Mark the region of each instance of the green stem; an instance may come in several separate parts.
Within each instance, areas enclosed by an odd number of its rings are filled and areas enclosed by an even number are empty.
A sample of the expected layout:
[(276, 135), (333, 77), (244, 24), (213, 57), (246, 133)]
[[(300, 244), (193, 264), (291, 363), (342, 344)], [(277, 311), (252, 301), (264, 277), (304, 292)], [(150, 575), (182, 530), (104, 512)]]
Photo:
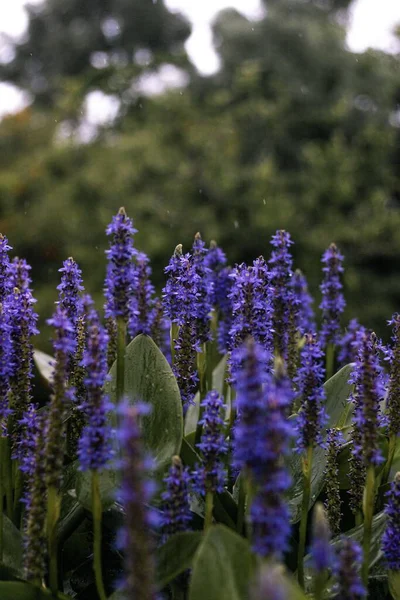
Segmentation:
[(304, 558), (306, 539), (308, 515), (311, 490), (312, 461), (313, 457), (313, 446), (308, 447), (306, 456), (303, 462), (303, 480), (304, 484), (303, 491), (302, 508), (299, 534), (298, 557), (298, 580), (301, 587), (304, 588)]
[(93, 532), (94, 536), (93, 543), (93, 567), (94, 569), (97, 592), (100, 600), (107, 600), (107, 598), (104, 587), (102, 574), (101, 553), (102, 525), (102, 507), (99, 483), (99, 476), (97, 471), (92, 471), (92, 503), (93, 525)]
[(4, 445), (7, 439), (3, 438), (0, 438), (0, 561), (4, 560), (3, 559), (3, 520), (4, 498)]
[(237, 519), (237, 526), (236, 528), (238, 533), (241, 534), (243, 533), (245, 518), (246, 499), (245, 478), (242, 471), (239, 477), (238, 486), (239, 484), (239, 491)]
[(60, 511), (60, 498), (57, 489), (53, 486), (48, 487), (47, 508), (47, 531), (48, 549), (49, 571), (49, 586), (52, 594), (56, 596), (58, 591), (58, 565), (57, 534), (57, 527)]
[(375, 492), (375, 471), (373, 466), (369, 466), (367, 470), (366, 485), (364, 495), (364, 523), (363, 546), (363, 554), (362, 577), (365, 588), (367, 589), (368, 585), (369, 563), (372, 528), (372, 524), (374, 508)]
[(172, 322), (171, 324), (170, 333), (170, 339), (171, 359), (173, 365), (175, 361), (175, 341), (177, 340), (179, 333), (179, 327), (176, 323)]
[(6, 510), (7, 516), (11, 521), (13, 517), (13, 476), (12, 478), (13, 461), (11, 461), (11, 451), (10, 447), (9, 438), (5, 438), (5, 443), (3, 453), (3, 470), (5, 483), (6, 505)]
[(361, 510), (358, 510), (355, 516), (355, 526), (360, 526), (363, 522), (363, 515)]
[(326, 380), (330, 379), (333, 376), (334, 372), (334, 367), (335, 349), (335, 345), (331, 343), (330, 342), (327, 346), (326, 353)]
[(323, 573), (319, 573), (315, 576), (314, 583), (314, 597), (313, 595), (314, 600), (323, 600), (324, 596), (324, 593), (328, 578), (328, 576), (327, 572), (321, 572)]
[(195, 440), (195, 444), (199, 443), (201, 438), (202, 430), (202, 426), (200, 423), (203, 415), (204, 409), (201, 405), (207, 393), (207, 367), (207, 353), (206, 344), (202, 344), (202, 352), (197, 352), (197, 366), (199, 378), (200, 403), (199, 412), (199, 417), (196, 429)]
[(214, 494), (211, 490), (206, 492), (205, 506), (204, 527), (204, 531), (208, 531), (206, 530), (211, 526), (212, 522), (212, 518), (214, 499)]
[(121, 402), (124, 395), (125, 373), (125, 362), (126, 340), (126, 324), (123, 317), (117, 317), (117, 361), (116, 392), (116, 397), (117, 407)]
[(15, 525), (19, 528), (21, 520), (22, 509), (22, 505), (21, 500), (23, 490), (24, 480), (23, 474), (18, 465), (17, 466), (17, 470), (15, 480), (14, 500), (13, 511), (13, 521)]
[(396, 433), (391, 433), (389, 437), (388, 457), (383, 470), (380, 485), (382, 486), (387, 483), (392, 465), (397, 443), (397, 437)]

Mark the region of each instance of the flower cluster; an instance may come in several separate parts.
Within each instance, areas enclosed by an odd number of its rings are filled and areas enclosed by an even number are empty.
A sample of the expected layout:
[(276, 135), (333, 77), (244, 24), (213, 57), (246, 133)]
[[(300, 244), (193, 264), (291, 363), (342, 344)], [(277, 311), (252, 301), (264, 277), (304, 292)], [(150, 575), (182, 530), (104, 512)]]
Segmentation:
[(358, 340), (361, 334), (365, 332), (365, 328), (358, 323), (357, 319), (352, 319), (349, 323), (345, 332), (338, 343), (339, 346), (338, 361), (340, 365), (344, 365), (353, 362), (357, 359), (358, 345)]
[(145, 253), (137, 251), (135, 259), (135, 274), (134, 287), (131, 298), (130, 303), (128, 330), (132, 338), (141, 333), (150, 335), (152, 330), (153, 312), (153, 305), (154, 287), (150, 279), (151, 273), (151, 268), (149, 265), (149, 259)]
[(387, 403), (388, 423), (389, 433), (397, 436), (400, 432), (400, 315), (396, 313), (388, 323), (393, 326), (392, 342), (392, 346), (388, 354), (388, 356), (390, 367), (390, 377), (388, 390)]
[(163, 511), (162, 522), (162, 528), (164, 540), (175, 533), (182, 531), (187, 531), (192, 518), (190, 511), (189, 488), (191, 477), (188, 469), (182, 466), (182, 462), (179, 456), (174, 456), (172, 460), (172, 464), (167, 475), (164, 480), (165, 490), (162, 494)]
[(72, 257), (71, 257), (63, 262), (63, 267), (58, 270), (62, 274), (61, 281), (57, 288), (59, 292), (59, 303), (64, 309), (73, 327), (75, 327), (78, 318), (82, 311), (82, 306), (81, 293), (84, 289), (81, 276), (82, 272), (78, 265)]
[(308, 284), (305, 276), (298, 268), (294, 273), (292, 281), (292, 284), (294, 295), (297, 300), (298, 307), (297, 316), (297, 327), (299, 332), (303, 334), (310, 331), (315, 331), (315, 316), (312, 307), (314, 301), (308, 290)]
[(386, 563), (389, 569), (395, 571), (400, 571), (400, 473), (398, 472), (395, 477), (395, 479), (392, 483), (391, 488), (387, 494), (388, 501), (385, 509), (387, 521), (387, 523), (382, 540), (382, 548)]
[(343, 600), (361, 600), (367, 596), (367, 593), (361, 579), (360, 572), (360, 567), (362, 563), (362, 550), (358, 543), (348, 537), (343, 537), (339, 545), (338, 550), (335, 570), (338, 583), (337, 588), (337, 597)]

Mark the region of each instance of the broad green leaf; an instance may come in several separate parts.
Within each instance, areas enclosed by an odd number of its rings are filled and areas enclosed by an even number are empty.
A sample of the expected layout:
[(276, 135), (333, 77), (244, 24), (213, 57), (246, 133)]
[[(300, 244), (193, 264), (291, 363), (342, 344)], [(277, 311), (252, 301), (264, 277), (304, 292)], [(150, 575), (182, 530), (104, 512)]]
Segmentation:
[[(26, 582), (14, 582), (0, 582), (0, 596), (1, 600), (50, 600), (54, 597), (49, 590), (44, 590), (37, 587)], [(57, 596), (58, 600), (70, 600), (70, 597), (60, 593)]]
[[(348, 426), (351, 421), (351, 406), (348, 400), (352, 387), (348, 382), (353, 366), (354, 365), (350, 364), (344, 367), (324, 384), (326, 396), (326, 409), (329, 419), (326, 428), (337, 427), (344, 428)], [(292, 485), (289, 495), (289, 501), (292, 517), (292, 522), (295, 523), (299, 521), (301, 517), (301, 506), (303, 489), (302, 456), (294, 452), (289, 455), (287, 462), (292, 476)], [(324, 485), (324, 473), (326, 465), (326, 461), (325, 450), (318, 445), (314, 450), (313, 457), (311, 488), (310, 507), (314, 504)]]
[[(126, 347), (125, 368), (125, 393), (131, 403), (143, 402), (149, 405), (152, 409), (150, 414), (143, 418), (142, 427), (144, 443), (159, 467), (164, 467), (168, 466), (173, 455), (179, 454), (181, 446), (183, 433), (183, 422), (182, 407), (179, 389), (171, 368), (164, 356), (149, 336), (139, 335)], [(115, 362), (110, 372), (111, 380), (106, 383), (105, 389), (115, 404), (116, 398), (116, 366)]]
[[(199, 418), (200, 406), (200, 393), (197, 392), (194, 399), (194, 404), (190, 405), (186, 413), (184, 427), (184, 433), (185, 437), (189, 436), (196, 431), (197, 423)], [(220, 361), (214, 370), (212, 378), (213, 380), (213, 389), (217, 390), (222, 395), (224, 394), (226, 373), (227, 355), (225, 355)], [(228, 418), (230, 410), (229, 398), (224, 398), (227, 405), (226, 412), (226, 418)]]
[(39, 350), (35, 349), (34, 352), (34, 362), (40, 374), (49, 385), (51, 382), (53, 370), (54, 361), (53, 357)]
[(156, 551), (157, 579), (157, 585), (160, 590), (164, 588), (168, 583), (172, 581), (181, 573), (191, 567), (193, 559), (203, 536), (203, 532), (198, 531), (194, 532), (184, 532), (175, 534), (164, 544)]
[[(116, 470), (108, 469), (99, 473), (99, 486), (102, 505), (102, 509), (105, 510), (111, 506), (115, 502), (116, 491), (118, 483)], [(91, 472), (86, 472), (78, 471), (76, 478), (76, 485), (75, 489), (77, 498), (81, 505), (88, 510), (92, 510), (92, 489)]]
[[(3, 553), (2, 566), (12, 569), (13, 572), (20, 575), (22, 574), (22, 537), (20, 532), (8, 518), (3, 514)], [(2, 598), (1, 593), (0, 598)]]
[(397, 571), (389, 571), (388, 573), (388, 577), (389, 589), (393, 600), (400, 600), (400, 573)]
[(210, 527), (204, 537), (197, 551), (193, 562), (192, 573), (189, 590), (189, 600), (238, 600), (248, 600), (249, 584), (253, 566), (253, 559), (248, 541), (221, 525)]

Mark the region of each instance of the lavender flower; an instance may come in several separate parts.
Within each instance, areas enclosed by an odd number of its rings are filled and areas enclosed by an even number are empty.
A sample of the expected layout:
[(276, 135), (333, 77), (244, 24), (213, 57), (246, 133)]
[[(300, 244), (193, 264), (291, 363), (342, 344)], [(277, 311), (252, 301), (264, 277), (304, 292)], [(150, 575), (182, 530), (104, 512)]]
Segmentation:
[(378, 442), (378, 430), (381, 418), (379, 405), (384, 393), (381, 376), (382, 372), (374, 346), (374, 336), (361, 333), (359, 339), (359, 347), (356, 365), (352, 375), (351, 382), (355, 385), (354, 400), (355, 404), (354, 417), (354, 423), (359, 433), (359, 442), (353, 448), (353, 452), (359, 456), (366, 466), (371, 465), (379, 465), (383, 460)]
[(18, 288), (22, 292), (29, 289), (31, 284), (31, 279), (29, 273), (31, 266), (27, 263), (25, 259), (21, 259), (16, 256), (12, 261), (10, 267), (12, 282), (11, 281), (12, 288)]
[(183, 325), (179, 329), (178, 338), (175, 343), (175, 360), (173, 366), (173, 372), (177, 380), (180, 392), (184, 414), (187, 412), (188, 406), (194, 402), (194, 398), (198, 385), (199, 379), (196, 367), (196, 354), (200, 349), (196, 342), (196, 334), (194, 321)]
[(81, 470), (101, 470), (107, 464), (111, 454), (111, 431), (107, 419), (107, 411), (111, 408), (111, 404), (104, 395), (103, 389), (107, 376), (107, 349), (108, 337), (105, 331), (101, 326), (96, 311), (92, 309), (88, 317), (87, 340), (87, 347), (81, 364), (86, 370), (86, 377), (84, 381), (87, 392), (87, 398), (81, 408), (87, 415), (88, 423), (82, 433), (79, 443), (78, 453)]
[(23, 564), (26, 579), (40, 585), (45, 575), (47, 546), (45, 533), (46, 511), (45, 447), (46, 430), (44, 415), (38, 415), (31, 409), (25, 416), (25, 429), (31, 433), (29, 449), (29, 459), (25, 463), (28, 480), (27, 494), (25, 498), (26, 510), (24, 533), (24, 543)]
[(141, 600), (155, 600), (156, 596), (154, 588), (155, 576), (152, 554), (152, 545), (149, 528), (153, 525), (152, 513), (146, 505), (151, 499), (153, 492), (151, 482), (148, 478), (149, 462), (144, 453), (138, 421), (139, 417), (148, 413), (147, 407), (140, 405), (130, 406), (124, 403), (119, 410), (121, 411), (121, 428), (118, 433), (123, 457), (121, 466), (122, 472), (121, 497), (126, 513), (126, 521), (125, 526), (120, 535), (120, 543), (125, 553), (125, 572), (126, 578), (123, 589), (130, 598), (137, 598)]
[(297, 313), (297, 327), (301, 334), (311, 331), (315, 332), (315, 317), (312, 305), (314, 301), (308, 290), (308, 284), (305, 275), (300, 270), (296, 270), (293, 276), (292, 283), (294, 294), (298, 302), (299, 309)]
[(17, 441), (17, 453), (20, 460), (19, 467), (26, 477), (29, 485), (29, 482), (33, 476), (36, 465), (35, 453), (37, 444), (37, 436), (40, 435), (41, 430), (40, 423), (40, 416), (35, 405), (30, 404), (25, 412), (24, 412), (20, 423), (23, 428), (25, 435)]
[(58, 270), (62, 274), (61, 281), (57, 288), (59, 292), (59, 303), (65, 310), (67, 316), (74, 328), (76, 327), (76, 322), (82, 311), (82, 306), (81, 293), (84, 289), (82, 284), (81, 271), (78, 265), (72, 257), (71, 257), (63, 262), (63, 267)]
[(385, 510), (387, 518), (386, 526), (382, 541), (382, 549), (386, 563), (389, 569), (393, 571), (400, 571), (400, 472), (397, 472), (394, 480), (391, 485), (391, 488), (387, 494), (388, 500)]
[(209, 271), (209, 282), (208, 287), (210, 291), (211, 299), (211, 303), (214, 307), (217, 313), (218, 319), (218, 332), (217, 334), (218, 348), (221, 353), (227, 352), (229, 345), (229, 332), (232, 320), (232, 305), (230, 295), (233, 281), (230, 277), (231, 269), (225, 266), (227, 261), (226, 256), (222, 249), (217, 246), (216, 242), (212, 241), (208, 253), (205, 255), (204, 262)]
[(342, 265), (343, 257), (333, 242), (323, 255), (322, 259), (323, 265), (324, 280), (320, 287), (323, 297), (320, 306), (322, 313), (322, 320), (321, 343), (324, 347), (328, 344), (336, 344), (339, 342), (340, 320), (340, 316), (343, 312), (345, 307), (345, 301), (341, 290), (343, 288), (340, 277), (344, 270)]
[(327, 462), (325, 472), (325, 476), (326, 500), (324, 506), (327, 513), (330, 528), (333, 534), (339, 533), (342, 514), (341, 509), (341, 503), (339, 481), (339, 475), (338, 454), (340, 449), (339, 445), (343, 439), (338, 429), (329, 429), (327, 432)]
[(172, 464), (167, 475), (164, 480), (166, 489), (162, 494), (163, 507), (162, 528), (164, 537), (164, 541), (177, 532), (188, 531), (191, 520), (189, 493), (190, 474), (187, 468), (183, 467), (181, 460), (177, 455), (172, 458)]
[(358, 345), (358, 340), (361, 334), (366, 332), (365, 328), (358, 323), (357, 319), (352, 319), (349, 323), (345, 333), (343, 335), (338, 343), (339, 348), (338, 359), (339, 364), (342, 366), (355, 361), (357, 359)]
[(313, 534), (311, 548), (311, 556), (313, 567), (315, 572), (322, 575), (327, 571), (333, 567), (333, 550), (330, 544), (331, 534), (326, 515), (322, 503), (317, 503), (314, 510), (313, 521)]
[(12, 290), (12, 281), (10, 263), (9, 255), (8, 254), (12, 247), (8, 245), (8, 240), (4, 235), (0, 234), (0, 303), (4, 303), (8, 295)]
[(10, 377), (12, 373), (12, 362), (11, 329), (5, 305), (0, 303), (0, 436), (5, 436), (7, 433), (7, 421), (11, 412), (9, 403)]
[(323, 428), (327, 421), (327, 415), (324, 407), (325, 395), (323, 385), (325, 370), (323, 366), (323, 356), (324, 356), (315, 334), (309, 333), (305, 335), (305, 344), (301, 353), (301, 365), (294, 381), (301, 397), (301, 409), (298, 416), (297, 425), (298, 438), (297, 445), (297, 450), (301, 451), (310, 447), (314, 447), (323, 443)]
[(135, 254), (135, 250), (133, 246), (133, 237), (137, 230), (133, 228), (132, 220), (126, 216), (125, 208), (121, 207), (117, 215), (112, 220), (106, 231), (107, 235), (112, 236), (112, 241), (110, 245), (110, 249), (105, 252), (108, 259), (107, 273), (105, 284), (105, 294), (106, 300), (105, 311), (106, 317), (110, 317), (115, 319), (122, 317), (126, 323), (129, 318), (129, 301), (135, 276), (132, 260)]
[(200, 451), (202, 459), (202, 464), (197, 470), (195, 475), (196, 487), (198, 492), (204, 496), (207, 492), (219, 493), (223, 491), (226, 479), (226, 473), (223, 461), (224, 456), (227, 454), (228, 447), (225, 441), (224, 430), (224, 421), (222, 416), (222, 412), (224, 408), (223, 400), (216, 390), (212, 390), (207, 395), (200, 405), (204, 410), (203, 417), (198, 423), (203, 426), (201, 439), (197, 446)]
[(272, 326), (274, 333), (274, 345), (275, 349), (282, 357), (286, 358), (287, 346), (287, 328), (289, 317), (289, 299), (292, 293), (292, 259), (289, 248), (293, 243), (288, 232), (279, 229), (272, 238), (271, 243), (274, 248), (269, 261), (269, 282), (271, 287), (272, 319)]
[(292, 427), (286, 416), (289, 407), (293, 399), (293, 394), (290, 382), (283, 372), (281, 362), (276, 362), (275, 377), (266, 374), (267, 353), (253, 341), (249, 340), (244, 348), (240, 350), (241, 370), (238, 374), (236, 387), (237, 395), (238, 421), (235, 432), (234, 460), (238, 467), (244, 469), (250, 474), (256, 492), (250, 510), (253, 550), (261, 555), (280, 559), (287, 548), (290, 531), (290, 520), (289, 511), (284, 495), (290, 485), (290, 478), (282, 462), (282, 456), (289, 453)]
[(58, 489), (62, 480), (62, 470), (64, 455), (65, 421), (65, 410), (73, 398), (73, 388), (67, 388), (67, 369), (69, 356), (74, 352), (75, 344), (72, 334), (73, 327), (66, 314), (65, 309), (58, 305), (52, 318), (47, 321), (55, 329), (53, 343), (55, 362), (52, 385), (53, 389), (49, 409), (47, 428), (47, 436), (45, 449), (46, 463), (45, 467), (46, 475), (46, 482), (48, 487), (54, 487)]
[(362, 562), (362, 550), (358, 543), (349, 538), (343, 537), (339, 546), (335, 571), (338, 582), (337, 589), (337, 594), (336, 598), (339, 600), (360, 600), (366, 597), (367, 593), (362, 583), (360, 573), (360, 569)]
[(393, 326), (392, 347), (389, 352), (388, 355), (390, 367), (390, 376), (387, 400), (387, 409), (389, 434), (398, 436), (400, 433), (400, 315), (396, 313), (388, 323)]
[(154, 291), (154, 287), (150, 279), (151, 273), (151, 269), (149, 265), (149, 258), (142, 252), (136, 253), (135, 270), (135, 283), (130, 304), (130, 317), (128, 326), (128, 330), (131, 336), (134, 337), (141, 333), (148, 335), (151, 334), (153, 311), (152, 313)]
[(14, 288), (13, 294), (9, 296), (8, 307), (12, 348), (11, 349), (12, 354), (11, 358), (12, 368), (10, 382), (12, 392), (10, 405), (14, 414), (10, 425), (12, 438), (12, 444), (15, 457), (18, 458), (17, 447), (18, 440), (23, 436), (23, 428), (20, 422), (24, 411), (28, 409), (32, 396), (33, 360), (33, 347), (30, 339), (39, 332), (36, 327), (38, 316), (33, 309), (34, 301), (26, 276), (25, 289)]
[(197, 339), (201, 345), (212, 338), (210, 330), (211, 318), (212, 302), (214, 291), (213, 286), (213, 282), (210, 277), (210, 269), (207, 265), (205, 258), (208, 252), (199, 232), (195, 236), (192, 248), (193, 256), (193, 263), (194, 271), (197, 276), (197, 283), (195, 291), (197, 309), (196, 320)]

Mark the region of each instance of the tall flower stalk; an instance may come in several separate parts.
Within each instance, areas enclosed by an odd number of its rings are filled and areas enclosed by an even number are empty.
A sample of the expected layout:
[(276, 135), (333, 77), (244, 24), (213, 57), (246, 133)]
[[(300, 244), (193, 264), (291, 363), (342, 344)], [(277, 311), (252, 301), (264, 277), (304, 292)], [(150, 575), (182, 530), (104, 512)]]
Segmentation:
[(314, 596), (315, 600), (322, 600), (329, 575), (329, 572), (333, 566), (334, 560), (332, 547), (330, 543), (331, 537), (331, 533), (326, 515), (322, 503), (317, 503), (314, 510), (313, 521), (313, 532), (311, 550), (312, 565), (314, 573)]
[(103, 389), (107, 376), (107, 350), (108, 336), (101, 326), (96, 311), (92, 309), (88, 316), (87, 339), (87, 346), (82, 363), (86, 370), (87, 375), (84, 382), (87, 390), (87, 397), (82, 409), (87, 416), (88, 424), (83, 430), (79, 443), (78, 454), (80, 462), (80, 468), (85, 471), (90, 469), (92, 480), (92, 506), (94, 537), (93, 545), (95, 581), (97, 590), (100, 600), (107, 600), (103, 582), (101, 558), (101, 540), (102, 506), (99, 483), (99, 473), (106, 467), (111, 455), (111, 431), (107, 421), (107, 412), (111, 407), (108, 398), (104, 396)]
[(381, 479), (381, 485), (386, 485), (396, 449), (398, 436), (400, 435), (400, 314), (396, 313), (388, 323), (393, 326), (392, 341), (392, 345), (387, 354), (388, 354), (390, 376), (387, 399), (387, 412), (389, 440), (388, 457), (384, 467)]
[(298, 418), (297, 427), (298, 438), (297, 443), (297, 450), (303, 453), (303, 495), (298, 548), (298, 578), (300, 585), (304, 588), (304, 568), (303, 564), (305, 548), (309, 505), (310, 501), (313, 454), (314, 449), (317, 444), (321, 445), (323, 441), (322, 431), (327, 419), (324, 406), (325, 394), (323, 386), (325, 371), (323, 364), (323, 353), (315, 334), (310, 333), (305, 335), (305, 344), (301, 353), (301, 363), (295, 381), (301, 400), (301, 406)]
[(137, 231), (133, 226), (132, 221), (127, 215), (125, 210), (122, 206), (106, 230), (107, 235), (111, 236), (110, 248), (106, 252), (108, 261), (105, 285), (105, 295), (106, 299), (105, 310), (105, 318), (112, 319), (116, 322), (116, 336), (117, 340), (116, 349), (117, 366), (116, 389), (117, 405), (121, 402), (124, 392), (125, 370), (125, 356), (127, 325), (130, 315), (130, 303), (132, 288), (134, 283), (135, 273), (132, 260), (135, 255), (135, 250), (133, 246), (133, 236)]

